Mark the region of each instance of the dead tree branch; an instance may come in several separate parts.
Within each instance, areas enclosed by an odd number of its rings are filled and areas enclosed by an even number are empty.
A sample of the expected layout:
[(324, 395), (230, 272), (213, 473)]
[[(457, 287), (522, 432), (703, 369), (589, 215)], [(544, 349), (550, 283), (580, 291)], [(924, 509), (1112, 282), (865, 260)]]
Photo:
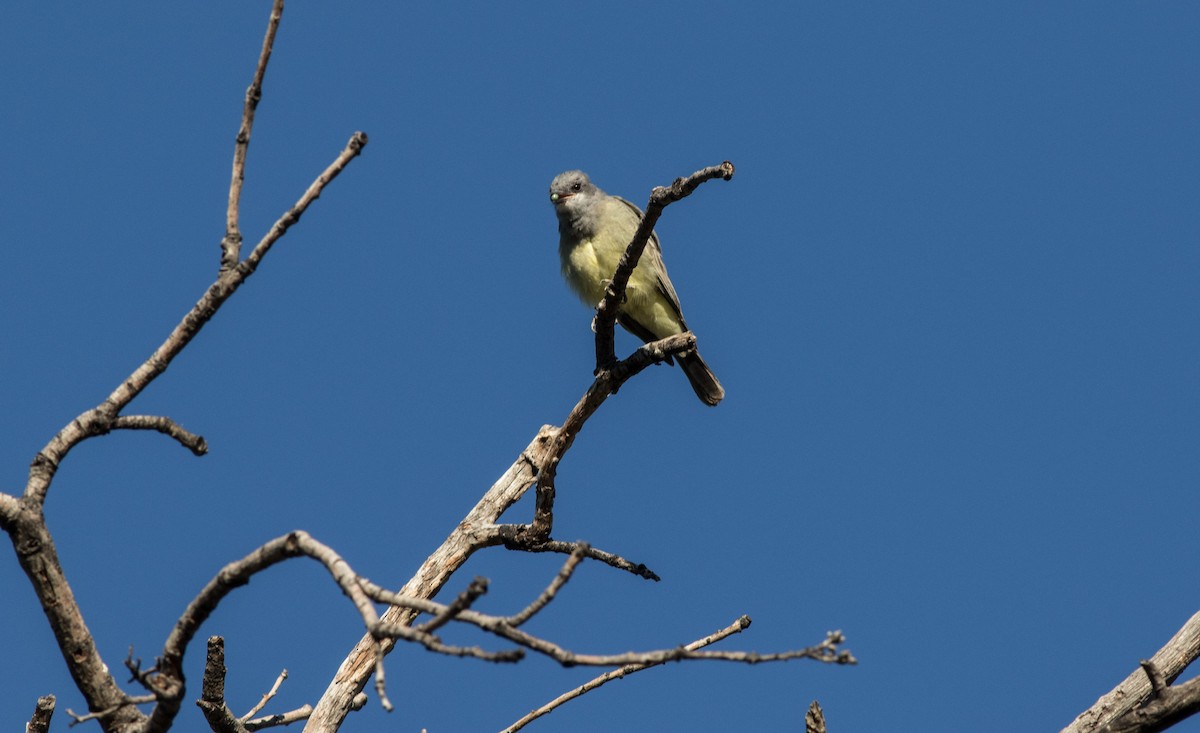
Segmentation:
[[(1174, 686), (1166, 686), (1156, 691), (1152, 697), (1144, 706), (1133, 709), (1111, 722), (1102, 729), (1103, 733), (1156, 733), (1167, 729), (1200, 711), (1200, 678), (1193, 678), (1187, 682)], [(1152, 675), (1156, 675), (1152, 665), (1148, 665), (1147, 675), (1154, 679)]]
[[(1076, 718), (1062, 733), (1095, 733), (1106, 730), (1107, 726), (1126, 717), (1154, 694), (1155, 679), (1162, 688), (1174, 682), (1185, 669), (1200, 656), (1200, 611), (1191, 617), (1183, 626), (1147, 663), (1155, 673), (1152, 678), (1144, 666), (1134, 671), (1122, 682)], [(1144, 709), (1151, 708), (1150, 715), (1167, 715), (1167, 710), (1177, 702), (1187, 706), (1187, 696), (1196, 694), (1190, 681), (1185, 685), (1165, 688), (1164, 693), (1171, 690), (1170, 705), (1156, 706), (1153, 702)], [(1139, 728), (1116, 727), (1111, 730), (1162, 730), (1154, 727)], [(1194, 707), (1188, 715), (1197, 711)]]
[[(399, 590), (399, 594), (412, 598), (432, 598), (476, 550), (503, 542), (495, 528), (499, 517), (519, 499), (534, 482), (537, 468), (542, 462), (555, 428), (545, 425), (513, 463), (459, 523), (441, 545), (427, 557), (415, 575)], [(345, 658), (315, 708), (305, 730), (335, 732), (349, 713), (375, 667), (376, 653), (386, 654), (395, 644), (390, 638), (377, 642), (372, 635), (366, 634)], [(380, 622), (402, 626), (412, 623), (418, 613), (411, 609), (392, 606), (381, 617)]]
[(571, 577), (579, 564), (585, 558), (588, 546), (580, 542), (569, 556), (563, 566), (547, 588), (523, 610), (505, 619), (506, 624), (516, 628), (524, 624), (546, 606)]
[(26, 727), (26, 733), (48, 733), (51, 719), (55, 708), (56, 700), (55, 695), (46, 695), (39, 698), (36, 703), (35, 710)]
[(262, 697), (259, 702), (239, 719), (241, 722), (245, 723), (252, 719), (267, 703), (277, 695), (279, 689), (288, 676), (288, 672), (285, 668), (278, 676), (270, 689)]
[[(544, 705), (532, 711), (501, 732), (504, 733), (514, 733), (533, 721), (549, 713), (566, 703), (602, 686), (612, 680), (619, 679), (634, 673), (658, 665), (654, 664), (630, 664), (615, 670), (607, 672), (561, 695)], [(750, 625), (750, 617), (743, 616), (732, 624), (714, 633), (685, 645), (685, 649), (692, 651), (702, 648), (743, 630)]]
[(805, 716), (805, 729), (806, 733), (827, 733), (825, 718), (822, 709), (818, 701), (814, 700), (810, 705)]
[(207, 453), (208, 447), (205, 439), (184, 429), (168, 417), (158, 416), (135, 415), (118, 417), (113, 421), (112, 429), (145, 430), (154, 430), (174, 439), (197, 456), (202, 456)]
[[(149, 429), (168, 435), (199, 456), (208, 450), (203, 438), (185, 430), (169, 418), (156, 416), (121, 416), (122, 411), (164, 371), (254, 271), (268, 250), (300, 217), (321, 192), (362, 149), (368, 140), (363, 133), (356, 133), (336, 160), (311, 184), (294, 206), (284, 213), (244, 261), (238, 262), (241, 234), (237, 227), (237, 208), (244, 176), (245, 154), (267, 64), (283, 7), (282, 0), (275, 0), (262, 49), (247, 99), (235, 148), (226, 236), (222, 243), (222, 266), (216, 279), (157, 349), (99, 405), (79, 415), (53, 436), (32, 461), (23, 495), (19, 498), (6, 495), (0, 501), (0, 525), (9, 535), (20, 563), (37, 594), (72, 678), (89, 706), (89, 715), (102, 717), (106, 728), (116, 730), (133, 729), (147, 722), (128, 695), (123, 692), (101, 658), (62, 569), (51, 534), (45, 524), (42, 509), (55, 474), (68, 453), (82, 441), (118, 429)], [(154, 678), (167, 686), (153, 689), (160, 702), (146, 730), (165, 730), (175, 713), (169, 709), (182, 694), (182, 676), (163, 675), (159, 666)], [(179, 683), (178, 695), (173, 685)]]
[(275, 0), (253, 78), (245, 96), (241, 125), (236, 137), (226, 219), (226, 233), (221, 243), (221, 272), (231, 269), (239, 262), (242, 239), (239, 222), (239, 208), (245, 173), (246, 157), (256, 111), (262, 96), (262, 86), (266, 70), (273, 48), (275, 38), (283, 12), (284, 0)]
[[(726, 162), (676, 180), (670, 187), (654, 189), (642, 223), (632, 240), (597, 313), (597, 373), (594, 381), (560, 427), (544, 426), (534, 440), (399, 592), (408, 597), (431, 598), (454, 572), (478, 549), (499, 544), (531, 551), (551, 551), (552, 510), (557, 466), (586, 421), (623, 383), (649, 365), (666, 360), (668, 356), (695, 347), (695, 336), (687, 332), (641, 346), (628, 359), (616, 362), (614, 330), (618, 305), (630, 276), (664, 207), (685, 197), (704, 182), (719, 177), (728, 180), (733, 176), (733, 164)], [(393, 646), (390, 640), (378, 641), (368, 634), (351, 650), (315, 708), (307, 730), (335, 732), (348, 713), (351, 701), (363, 688), (376, 665), (375, 654), (387, 654)], [(536, 482), (537, 490), (534, 521), (528, 526), (497, 526), (500, 516)], [(417, 615), (412, 610), (392, 607), (381, 617), (381, 627), (410, 625)], [(657, 576), (642, 567), (612, 555), (611, 564), (657, 580)]]
[(248, 733), (240, 721), (226, 705), (224, 687), (227, 669), (224, 660), (224, 645), (222, 637), (214, 636), (208, 639), (206, 663), (201, 686), (201, 697), (196, 703), (214, 733)]
[(539, 541), (531, 539), (526, 531), (526, 525), (502, 525), (496, 529), (502, 538), (504, 546), (508, 549), (534, 553), (551, 552), (565, 554), (571, 553), (582, 547), (584, 556), (595, 560), (614, 568), (648, 580), (659, 581), (660, 577), (644, 564), (632, 562), (618, 555), (592, 547), (586, 544), (551, 540)]
[[(315, 709), (307, 706), (285, 714), (251, 719), (275, 694), (286, 672), (252, 710), (238, 719), (225, 703), (226, 670), (222, 638), (210, 637), (199, 705), (212, 731), (238, 733), (308, 719), (312, 730), (336, 730), (350, 710), (363, 706), (362, 687), (373, 672), (380, 701), (388, 709), (383, 659), (397, 639), (415, 642), (440, 653), (503, 662), (520, 660), (528, 649), (567, 665), (618, 666), (609, 679), (672, 660), (703, 659), (754, 663), (804, 658), (839, 664), (855, 663), (840, 633), (831, 632), (823, 643), (803, 649), (769, 654), (701, 649), (751, 623), (745, 616), (726, 629), (682, 647), (617, 654), (580, 654), (521, 630), (520, 626), (552, 602), (585, 557), (658, 580), (646, 567), (580, 543), (565, 543), (551, 539), (555, 469), (590, 416), (628, 380), (650, 365), (695, 347), (695, 336), (686, 332), (644, 345), (623, 361), (616, 360), (613, 333), (617, 312), (631, 274), (665, 206), (687, 196), (705, 181), (734, 175), (730, 162), (707, 168), (653, 191), (647, 211), (597, 310), (597, 368), (594, 381), (559, 428), (546, 426), (399, 593), (383, 589), (358, 576), (336, 552), (299, 530), (270, 541), (247, 556), (222, 568), (188, 605), (165, 642), (161, 654), (147, 670), (131, 654), (125, 665), (150, 695), (132, 697), (122, 690), (101, 658), (67, 582), (42, 512), (55, 475), (69, 452), (82, 441), (117, 430), (153, 430), (170, 437), (199, 456), (207, 452), (207, 441), (165, 416), (121, 414), (164, 371), (258, 267), (265, 256), (367, 144), (366, 134), (355, 133), (340, 153), (243, 258), (240, 207), (249, 142), (284, 3), (274, 0), (253, 80), (247, 90), (234, 151), (218, 276), (154, 352), (101, 402), (64, 426), (33, 459), (22, 497), (0, 495), (0, 526), (9, 533), (21, 564), (38, 595), (72, 676), (90, 710), (75, 721), (99, 720), (106, 730), (161, 733), (172, 727), (185, 695), (183, 660), (190, 642), (224, 598), (254, 575), (290, 558), (305, 556), (321, 562), (361, 616), (367, 633), (351, 652)], [(449, 605), (430, 600), (476, 550), (502, 544), (529, 551), (570, 553), (561, 570), (540, 595), (518, 612), (506, 617), (480, 613), (472, 608), (487, 590), (486, 581), (476, 580)], [(497, 651), (446, 644), (436, 633), (451, 622), (473, 625), (520, 647)], [(534, 519), (529, 526), (497, 524), (502, 514), (536, 483), (537, 499)], [(43, 712), (42, 700), (29, 726), (48, 725), (54, 698)], [(420, 626), (411, 625), (422, 612), (432, 618)], [(154, 703), (149, 715), (139, 712), (137, 705)], [(390, 605), (381, 616), (375, 604)], [(603, 675), (590, 690), (607, 682)]]

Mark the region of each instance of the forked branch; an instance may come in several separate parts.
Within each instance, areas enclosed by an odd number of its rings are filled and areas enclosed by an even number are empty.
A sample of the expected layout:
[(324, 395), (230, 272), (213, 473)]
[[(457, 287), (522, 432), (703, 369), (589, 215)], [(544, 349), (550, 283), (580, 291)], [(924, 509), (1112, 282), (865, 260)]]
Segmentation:
[(1102, 697), (1091, 707), (1079, 715), (1062, 733), (1096, 733), (1100, 731), (1146, 731), (1161, 730), (1160, 724), (1178, 713), (1176, 705), (1189, 710), (1188, 716), (1200, 710), (1196, 697), (1200, 693), (1194, 680), (1179, 686), (1169, 687), (1193, 661), (1200, 657), (1200, 611), (1192, 616), (1174, 636), (1149, 660), (1145, 661), (1114, 689)]
[[(69, 422), (33, 458), (22, 497), (0, 495), (0, 526), (10, 535), (17, 557), (39, 598), (68, 669), (89, 707), (86, 716), (100, 718), (107, 729), (120, 730), (144, 727), (147, 731), (165, 730), (173, 718), (178, 696), (171, 685), (153, 690), (159, 702), (150, 721), (134, 707), (143, 699), (124, 694), (101, 658), (59, 562), (53, 539), (45, 524), (42, 509), (57, 470), (69, 452), (82, 441), (117, 430), (153, 430), (170, 437), (200, 456), (208, 450), (205, 440), (165, 416), (121, 415), (127, 406), (163, 373), (227, 300), (255, 270), (264, 255), (367, 143), (366, 135), (357, 132), (335, 160), (269, 230), (248, 259), (238, 262), (241, 237), (237, 222), (237, 212), (244, 175), (245, 155), (268, 61), (283, 8), (282, 0), (275, 1), (235, 144), (233, 172), (219, 275), (156, 350), (100, 403)], [(182, 695), (182, 676), (176, 678)]]

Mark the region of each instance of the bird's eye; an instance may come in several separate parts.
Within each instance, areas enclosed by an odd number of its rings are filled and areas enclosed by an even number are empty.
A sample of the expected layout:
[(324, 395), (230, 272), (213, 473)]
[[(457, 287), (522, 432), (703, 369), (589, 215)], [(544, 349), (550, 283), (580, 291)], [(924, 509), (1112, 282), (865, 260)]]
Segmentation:
[(573, 182), (571, 189), (576, 192), (580, 191), (582, 187), (582, 186), (581, 182), (575, 182), (574, 184)]

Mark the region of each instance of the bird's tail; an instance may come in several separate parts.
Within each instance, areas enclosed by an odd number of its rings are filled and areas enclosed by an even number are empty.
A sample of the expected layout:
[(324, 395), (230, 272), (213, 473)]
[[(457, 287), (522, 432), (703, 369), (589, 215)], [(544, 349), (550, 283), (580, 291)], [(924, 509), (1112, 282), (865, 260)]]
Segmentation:
[(693, 350), (685, 354), (676, 356), (681, 367), (697, 396), (706, 404), (710, 406), (715, 406), (725, 397), (725, 391), (712, 371), (700, 356), (698, 351)]

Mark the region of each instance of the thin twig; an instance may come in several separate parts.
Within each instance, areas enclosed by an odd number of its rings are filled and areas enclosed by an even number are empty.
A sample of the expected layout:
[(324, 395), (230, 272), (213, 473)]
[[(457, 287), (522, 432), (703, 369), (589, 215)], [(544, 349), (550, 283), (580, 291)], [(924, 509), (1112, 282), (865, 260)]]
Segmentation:
[(226, 233), (221, 243), (222, 256), (220, 268), (222, 272), (233, 268), (239, 260), (242, 237), (239, 226), (239, 206), (245, 174), (246, 156), (257, 107), (262, 97), (262, 85), (283, 10), (284, 0), (275, 0), (272, 9), (253, 79), (246, 92), (241, 123), (236, 137), (226, 219)]
[(585, 543), (579, 542), (571, 553), (556, 576), (541, 594), (523, 610), (507, 618), (506, 623), (515, 628), (521, 626), (548, 604), (571, 577), (576, 568), (585, 557), (589, 546)]
[(103, 720), (122, 708), (129, 706), (133, 706), (154, 703), (157, 699), (156, 695), (150, 694), (139, 696), (128, 696), (125, 700), (118, 704), (101, 711), (82, 715), (76, 714), (70, 707), (66, 711), (67, 715), (72, 718), (72, 722), (68, 723), (68, 727), (73, 727), (78, 724), (92, 720)]
[[(829, 632), (822, 643), (807, 648), (763, 655), (755, 652), (690, 651), (683, 647), (608, 655), (581, 654), (570, 651), (556, 644), (513, 627), (506, 617), (492, 616), (465, 608), (453, 617), (454, 621), (468, 624), (550, 658), (565, 666), (619, 666), (629, 664), (652, 664), (685, 659), (702, 659), (739, 662), (753, 664), (806, 658), (826, 663), (853, 664), (858, 662), (850, 652), (839, 648), (846, 638), (840, 631)], [(363, 583), (364, 591), (373, 599), (399, 607), (409, 607), (421, 612), (437, 612), (440, 605), (428, 600), (403, 596), (370, 583)], [(383, 619), (371, 627), (372, 637), (391, 636), (429, 645), (417, 629)], [(474, 648), (450, 647), (456, 653), (499, 661), (514, 661), (497, 657), (505, 653), (487, 653), (486, 657), (474, 652)], [(750, 618), (744, 616), (747, 626)]]
[(244, 724), (247, 731), (254, 731), (272, 727), (283, 726), (306, 720), (312, 715), (313, 705), (306, 704), (294, 710), (284, 713), (266, 716), (248, 721)]
[(154, 430), (174, 439), (197, 456), (204, 456), (208, 450), (207, 443), (203, 437), (190, 432), (180, 426), (168, 417), (164, 416), (133, 415), (117, 417), (113, 422), (112, 429), (145, 430)]
[(241, 722), (245, 723), (251, 719), (276, 695), (283, 682), (288, 678), (288, 673), (285, 668), (277, 677), (274, 683), (267, 693), (263, 695), (259, 702), (239, 719)]
[(459, 594), (453, 602), (446, 606), (444, 610), (429, 621), (415, 628), (419, 631), (430, 634), (445, 625), (462, 611), (471, 607), (476, 600), (487, 592), (488, 582), (486, 578), (475, 577), (465, 590)]
[(375, 688), (381, 705), (385, 711), (391, 712), (394, 708), (386, 692), (386, 679), (383, 659), (385, 655), (382, 649), (378, 647), (378, 640), (375, 656)]
[(291, 208), (281, 216), (268, 232), (259, 242), (239, 268), (244, 267), (252, 272), (274, 243), (280, 239), (290, 227), (297, 223), (310, 204), (319, 198), (324, 188), (338, 176), (352, 160), (360, 154), (369, 141), (366, 133), (360, 131), (354, 133), (339, 155), (315, 180)]
[(557, 467), (562, 458), (570, 448), (583, 425), (599, 408), (610, 395), (615, 394), (624, 383), (649, 366), (664, 361), (671, 356), (695, 347), (695, 337), (690, 331), (642, 345), (625, 360), (613, 363), (599, 370), (593, 382), (568, 415), (561, 428), (556, 429), (550, 449), (538, 471), (534, 518), (528, 530), (535, 540), (548, 539), (552, 528), (552, 513)]
[[(509, 549), (534, 553), (550, 552), (564, 554), (573, 553), (580, 544), (555, 540), (538, 540), (530, 537), (527, 525), (497, 525), (496, 530), (502, 538), (504, 546)], [(635, 563), (613, 553), (589, 546), (582, 550), (587, 558), (594, 559), (613, 568), (624, 571), (648, 580), (661, 581), (659, 576), (642, 563)]]
[(103, 403), (79, 416), (57, 433), (35, 458), (31, 465), (25, 495), (28, 500), (42, 504), (60, 462), (74, 446), (86, 439), (107, 433), (122, 410), (156, 378), (165, 371), (172, 361), (191, 341), (224, 303), (256, 269), (267, 252), (302, 215), (323, 190), (362, 150), (367, 143), (367, 135), (358, 131), (329, 167), (319, 175), (295, 204), (281, 216), (245, 260), (232, 269), (223, 271), (154, 353), (108, 396)]
[[(605, 673), (576, 688), (561, 695), (548, 703), (529, 713), (501, 732), (503, 733), (514, 733), (534, 720), (547, 714), (566, 703), (602, 686), (613, 679), (618, 679), (661, 663), (653, 664), (632, 664)], [(742, 631), (750, 625), (749, 616), (742, 616), (732, 624), (707, 636), (689, 643), (683, 647), (691, 652), (697, 650)]]
[[(407, 641), (420, 644), (430, 651), (448, 656), (479, 659), (479, 660), (503, 663), (517, 662), (524, 658), (524, 652), (518, 649), (514, 650), (489, 651), (477, 646), (468, 647), (448, 644), (441, 641), (437, 636), (423, 632), (411, 626), (381, 622), (371, 628), (372, 633), (382, 640), (383, 638)], [(462, 619), (457, 615), (451, 619), (474, 624), (480, 618), (493, 618), (485, 615), (471, 615), (470, 620)], [(406, 599), (398, 598), (398, 605), (403, 605)]]
[(130, 697), (120, 688), (99, 652), (63, 572), (52, 537), (45, 523), (42, 510), (57, 470), (68, 453), (82, 441), (119, 429), (154, 429), (168, 434), (199, 455), (206, 447), (203, 440), (164, 418), (121, 415), (122, 411), (167, 368), (229, 298), (256, 269), (268, 248), (294, 223), (323, 189), (367, 143), (365, 134), (355, 133), (347, 150), (309, 186), (302, 197), (266, 235), (255, 250), (253, 261), (238, 262), (241, 234), (237, 227), (237, 204), (244, 175), (245, 152), (263, 78), (283, 6), (282, 0), (276, 0), (243, 115), (243, 130), (236, 145), (227, 222), (227, 238), (222, 244), (222, 268), (214, 281), (153, 353), (99, 404), (77, 416), (54, 435), (32, 460), (24, 493), (20, 499), (0, 498), (0, 525), (24, 551), (16, 554), (44, 609), (52, 632), (67, 661), (69, 671), (90, 710), (110, 711), (104, 725), (113, 729), (137, 729), (146, 733), (160, 733), (171, 727), (185, 688), (180, 662), (182, 650), (171, 666), (156, 665), (157, 673), (141, 679), (152, 686), (158, 703), (148, 718), (129, 703)]

